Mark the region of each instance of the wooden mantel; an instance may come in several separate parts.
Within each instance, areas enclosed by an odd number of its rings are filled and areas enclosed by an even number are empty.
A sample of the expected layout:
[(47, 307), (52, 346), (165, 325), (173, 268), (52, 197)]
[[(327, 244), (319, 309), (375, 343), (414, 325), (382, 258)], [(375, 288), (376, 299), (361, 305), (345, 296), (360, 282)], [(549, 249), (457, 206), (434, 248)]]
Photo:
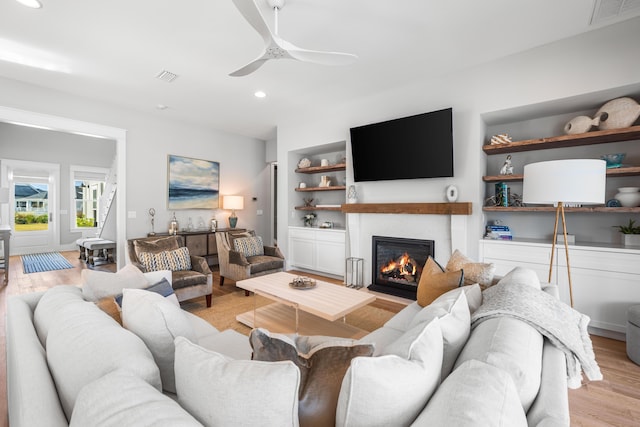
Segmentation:
[(425, 214), (448, 215), (471, 215), (472, 211), (472, 204), (469, 202), (457, 202), (455, 203), (369, 203), (341, 204), (341, 211), (344, 213), (363, 213), (386, 214)]

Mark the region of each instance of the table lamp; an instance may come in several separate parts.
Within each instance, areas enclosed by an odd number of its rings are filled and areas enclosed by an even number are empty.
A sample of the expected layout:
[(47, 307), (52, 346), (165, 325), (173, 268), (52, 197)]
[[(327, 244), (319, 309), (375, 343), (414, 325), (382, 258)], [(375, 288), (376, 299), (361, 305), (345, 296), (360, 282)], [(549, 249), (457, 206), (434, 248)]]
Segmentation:
[(235, 212), (237, 210), (242, 210), (244, 206), (244, 200), (243, 196), (223, 196), (223, 209), (231, 209), (232, 211), (231, 215), (229, 218), (229, 222), (230, 228), (235, 228), (237, 224), (238, 219)]
[(0, 187), (0, 220), (0, 225), (2, 225), (2, 221), (1, 217), (2, 211), (1, 212), (2, 207), (1, 205), (3, 205), (9, 203), (9, 196), (10, 196), (8, 187)]
[(523, 203), (530, 204), (554, 204), (556, 208), (554, 231), (548, 281), (551, 282), (554, 256), (558, 227), (558, 220), (561, 216), (563, 231), (571, 307), (573, 307), (573, 298), (567, 237), (567, 231), (564, 207), (568, 204), (578, 204), (582, 205), (595, 204), (603, 204), (605, 200), (606, 174), (606, 164), (605, 160), (587, 159), (569, 159), (540, 162), (525, 165), (523, 181)]

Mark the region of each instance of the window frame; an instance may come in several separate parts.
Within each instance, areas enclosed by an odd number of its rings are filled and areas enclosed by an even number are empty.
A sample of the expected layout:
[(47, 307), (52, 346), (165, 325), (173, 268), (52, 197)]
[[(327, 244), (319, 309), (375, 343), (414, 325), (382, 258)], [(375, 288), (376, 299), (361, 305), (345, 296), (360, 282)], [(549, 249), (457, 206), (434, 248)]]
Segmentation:
[[(97, 231), (99, 227), (78, 227), (76, 220), (76, 201), (81, 199), (76, 199), (75, 181), (80, 181), (89, 180), (99, 182), (99, 175), (103, 175), (103, 186), (102, 191), (105, 191), (107, 179), (110, 171), (109, 168), (90, 166), (74, 165), (70, 165), (69, 170), (70, 202), (69, 201), (70, 210), (69, 221), (70, 231), (74, 232)], [(95, 200), (96, 216), (98, 216), (100, 211), (99, 203), (103, 192)], [(85, 176), (90, 175), (94, 175), (96, 179), (89, 179), (81, 176), (84, 174)], [(85, 203), (89, 202), (83, 199), (81, 200)], [(96, 222), (100, 218), (95, 218)]]

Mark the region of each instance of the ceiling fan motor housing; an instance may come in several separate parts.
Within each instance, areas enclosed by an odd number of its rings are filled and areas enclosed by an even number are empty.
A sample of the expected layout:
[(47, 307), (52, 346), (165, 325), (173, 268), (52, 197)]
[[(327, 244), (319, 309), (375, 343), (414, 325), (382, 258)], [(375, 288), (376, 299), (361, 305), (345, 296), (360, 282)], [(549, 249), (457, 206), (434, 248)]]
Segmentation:
[(283, 6), (284, 8), (285, 0), (267, 0), (268, 3), (271, 8), (274, 9), (272, 8), (282, 9)]

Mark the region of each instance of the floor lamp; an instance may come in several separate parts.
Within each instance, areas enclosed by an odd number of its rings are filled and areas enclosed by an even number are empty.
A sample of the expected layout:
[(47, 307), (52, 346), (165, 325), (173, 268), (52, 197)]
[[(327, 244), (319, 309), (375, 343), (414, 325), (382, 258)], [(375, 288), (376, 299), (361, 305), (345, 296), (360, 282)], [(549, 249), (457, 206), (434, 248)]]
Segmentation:
[(523, 203), (530, 204), (554, 204), (556, 208), (555, 222), (552, 239), (552, 247), (548, 281), (551, 282), (558, 228), (558, 221), (560, 217), (562, 222), (569, 288), (570, 302), (573, 308), (573, 297), (565, 214), (565, 204), (577, 204), (581, 205), (598, 204), (603, 204), (605, 200), (606, 172), (606, 162), (602, 160), (588, 159), (569, 159), (540, 162), (525, 165), (523, 183)]

